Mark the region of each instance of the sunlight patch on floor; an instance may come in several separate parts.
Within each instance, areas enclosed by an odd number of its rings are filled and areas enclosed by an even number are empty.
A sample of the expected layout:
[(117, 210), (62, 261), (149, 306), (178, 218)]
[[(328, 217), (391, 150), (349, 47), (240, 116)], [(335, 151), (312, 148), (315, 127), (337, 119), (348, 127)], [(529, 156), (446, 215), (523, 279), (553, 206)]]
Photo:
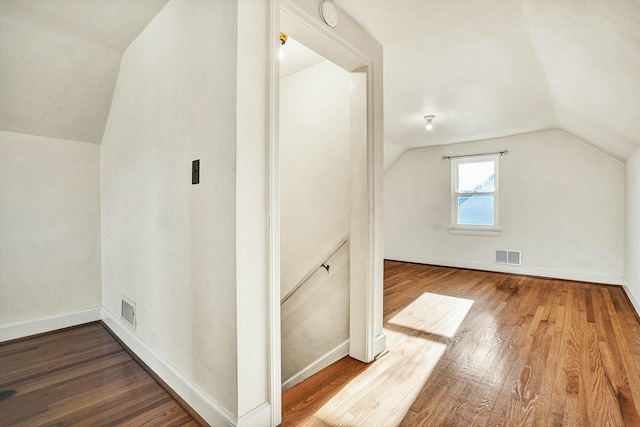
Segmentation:
[[(310, 426), (358, 427), (368, 425), (372, 419), (384, 420), (384, 427), (398, 426), (407, 421), (407, 415), (447, 349), (447, 345), (436, 341), (443, 337), (454, 337), (473, 304), (473, 300), (425, 292), (385, 323), (388, 353), (370, 365), (347, 384), (311, 416)], [(436, 335), (433, 339), (424, 333)]]
[(475, 301), (472, 300), (426, 292), (393, 317), (387, 322), (391, 325), (396, 325), (446, 337), (453, 337)]
[[(386, 331), (389, 345), (389, 353), (375, 362), (364, 372), (354, 379), (321, 408), (316, 412), (315, 417), (318, 422), (313, 425), (324, 425), (350, 427), (367, 425), (367, 420), (374, 414), (377, 419), (384, 419), (387, 426), (392, 426), (400, 424), (446, 350), (446, 345), (427, 340), (416, 335), (408, 335), (400, 332)], [(366, 387), (375, 391), (363, 400), (360, 391)]]

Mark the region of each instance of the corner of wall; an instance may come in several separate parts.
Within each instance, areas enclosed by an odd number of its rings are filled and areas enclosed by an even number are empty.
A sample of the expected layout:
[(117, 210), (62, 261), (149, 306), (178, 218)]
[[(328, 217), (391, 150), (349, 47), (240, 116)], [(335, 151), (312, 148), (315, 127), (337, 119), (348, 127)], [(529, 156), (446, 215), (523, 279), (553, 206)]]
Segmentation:
[(343, 342), (323, 355), (301, 370), (283, 382), (282, 389), (285, 390), (301, 382), (335, 362), (348, 355), (349, 351), (349, 339)]
[(384, 147), (384, 174), (386, 175), (402, 158), (409, 150), (403, 147), (393, 144), (385, 142)]
[(96, 321), (101, 319), (101, 308), (97, 307), (81, 311), (41, 318), (25, 322), (18, 322), (0, 326), (0, 342), (8, 341), (36, 335), (80, 325)]
[(235, 426), (239, 425), (235, 416), (193, 382), (187, 378), (161, 355), (147, 344), (131, 330), (125, 326), (106, 308), (102, 307), (100, 318), (116, 336), (174, 391), (204, 419), (212, 426)]
[(272, 410), (270, 402), (265, 402), (254, 409), (245, 414), (238, 419), (236, 426), (239, 427), (262, 427), (267, 426), (271, 424), (271, 412)]
[(640, 319), (640, 298), (633, 293), (629, 285), (624, 277), (622, 279), (622, 285), (623, 289), (636, 313), (636, 314)]
[(623, 286), (626, 293), (639, 316), (640, 316), (640, 262), (637, 262), (640, 258), (640, 147), (625, 161), (625, 184), (624, 217), (624, 271)]

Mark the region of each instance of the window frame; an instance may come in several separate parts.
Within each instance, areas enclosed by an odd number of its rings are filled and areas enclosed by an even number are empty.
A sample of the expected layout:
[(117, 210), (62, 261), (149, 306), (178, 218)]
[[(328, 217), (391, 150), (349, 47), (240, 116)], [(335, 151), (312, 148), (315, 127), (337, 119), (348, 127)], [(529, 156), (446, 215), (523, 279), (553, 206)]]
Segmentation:
[[(499, 159), (499, 154), (485, 155), (455, 158), (451, 159), (451, 219), (449, 230), (450, 234), (463, 234), (489, 236), (499, 236), (501, 230), (499, 227)], [(494, 191), (488, 192), (480, 192), (468, 193), (458, 192), (458, 173), (460, 165), (474, 163), (488, 162), (491, 161), (494, 163)], [(493, 224), (479, 225), (481, 224), (458, 224), (458, 196), (465, 194), (472, 194), (476, 195), (493, 194)]]

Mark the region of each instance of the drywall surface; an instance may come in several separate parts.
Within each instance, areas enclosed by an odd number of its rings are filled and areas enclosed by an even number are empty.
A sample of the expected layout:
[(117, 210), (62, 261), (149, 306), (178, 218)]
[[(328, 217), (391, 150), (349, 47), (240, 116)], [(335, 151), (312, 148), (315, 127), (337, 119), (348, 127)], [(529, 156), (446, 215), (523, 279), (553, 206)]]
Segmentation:
[(394, 144), (390, 142), (386, 142), (384, 146), (384, 171), (385, 173), (389, 171), (402, 156), (405, 153), (406, 149), (401, 146)]
[(0, 325), (4, 326), (88, 309), (100, 306), (100, 147), (94, 144), (0, 131)]
[[(385, 221), (386, 257), (392, 259), (471, 268), (611, 283), (620, 283), (622, 274), (624, 205), (624, 164), (563, 131), (555, 130), (476, 142), (417, 149), (407, 152), (385, 176)], [(450, 234), (450, 161), (440, 159), (444, 155), (462, 155), (505, 150), (510, 152), (499, 160), (499, 226), (502, 230), (499, 237)], [(522, 267), (497, 264), (493, 262), (495, 249), (522, 250)]]
[[(368, 1), (334, 0), (364, 26), (368, 33), (384, 45), (385, 65), (385, 143), (393, 142), (407, 148), (480, 140), (535, 131), (561, 128), (623, 161), (639, 147), (640, 121), (640, 83), (637, 78), (640, 73), (640, 27), (638, 23), (640, 3), (636, 1), (435, 1)], [(427, 134), (424, 130), (425, 114), (435, 114), (434, 129)]]
[[(236, 139), (236, 43), (237, 3), (233, 1), (171, 1), (158, 15), (124, 53), (110, 114), (102, 143), (102, 226), (103, 306), (119, 319), (121, 293), (137, 303), (137, 335), (183, 375), (234, 417), (238, 411), (237, 374), (235, 219)], [(200, 184), (191, 184), (191, 164), (194, 159), (200, 159)]]
[(625, 166), (625, 242), (624, 275), (625, 280), (632, 297), (636, 310), (640, 310), (640, 148), (626, 161)]
[[(268, 2), (238, 1), (237, 47), (236, 161), (236, 276), (238, 411), (238, 426), (269, 425), (270, 409), (279, 410), (279, 404), (270, 401), (270, 355), (271, 347), (269, 298), (268, 237), (268, 192), (267, 169), (268, 161), (267, 122), (267, 59), (268, 51), (265, 47), (264, 34), (268, 33)], [(262, 404), (269, 400), (270, 407)], [(273, 382), (280, 384), (279, 377)], [(279, 344), (272, 344), (279, 350)]]
[[(281, 217), (281, 296), (285, 296), (312, 270), (317, 270), (342, 240), (350, 236), (350, 112), (349, 73), (329, 61), (324, 61), (280, 80), (280, 165)], [(349, 257), (346, 251), (340, 266), (331, 266), (329, 276), (322, 268), (322, 275), (307, 284), (282, 306), (282, 380), (286, 380), (349, 337)]]
[(322, 268), (316, 271), (299, 291), (282, 305), (282, 375), (283, 383), (305, 370), (313, 370), (313, 366), (329, 354), (338, 346), (349, 338), (349, 244), (347, 243), (326, 262), (330, 267), (328, 272)]
[(122, 1), (104, 0), (79, 1), (70, 0), (3, 0), (0, 4), (0, 50), (2, 57), (0, 64), (0, 85), (2, 92), (0, 99), (0, 122), (3, 130), (100, 144), (108, 116), (122, 54), (129, 45), (166, 4), (168, 0)]
[(349, 236), (350, 210), (350, 123), (349, 74), (327, 60), (281, 80), (280, 104), (281, 238), (281, 293), (283, 297), (313, 267), (323, 262), (333, 247), (343, 238)]

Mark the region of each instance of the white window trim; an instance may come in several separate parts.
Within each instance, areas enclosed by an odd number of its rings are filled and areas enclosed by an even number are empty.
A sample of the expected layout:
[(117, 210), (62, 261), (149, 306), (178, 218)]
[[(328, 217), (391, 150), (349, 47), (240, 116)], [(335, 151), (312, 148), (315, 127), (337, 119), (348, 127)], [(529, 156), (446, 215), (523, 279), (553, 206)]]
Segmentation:
[[(499, 236), (501, 231), (499, 227), (499, 184), (500, 180), (499, 171), (499, 155), (482, 155), (478, 156), (451, 159), (451, 223), (449, 229), (449, 234), (484, 236)], [(494, 219), (494, 223), (490, 225), (463, 225), (457, 223), (458, 216), (457, 191), (458, 164), (474, 163), (489, 160), (494, 161), (495, 168), (494, 187), (494, 192), (480, 192), (472, 194), (494, 194)]]

